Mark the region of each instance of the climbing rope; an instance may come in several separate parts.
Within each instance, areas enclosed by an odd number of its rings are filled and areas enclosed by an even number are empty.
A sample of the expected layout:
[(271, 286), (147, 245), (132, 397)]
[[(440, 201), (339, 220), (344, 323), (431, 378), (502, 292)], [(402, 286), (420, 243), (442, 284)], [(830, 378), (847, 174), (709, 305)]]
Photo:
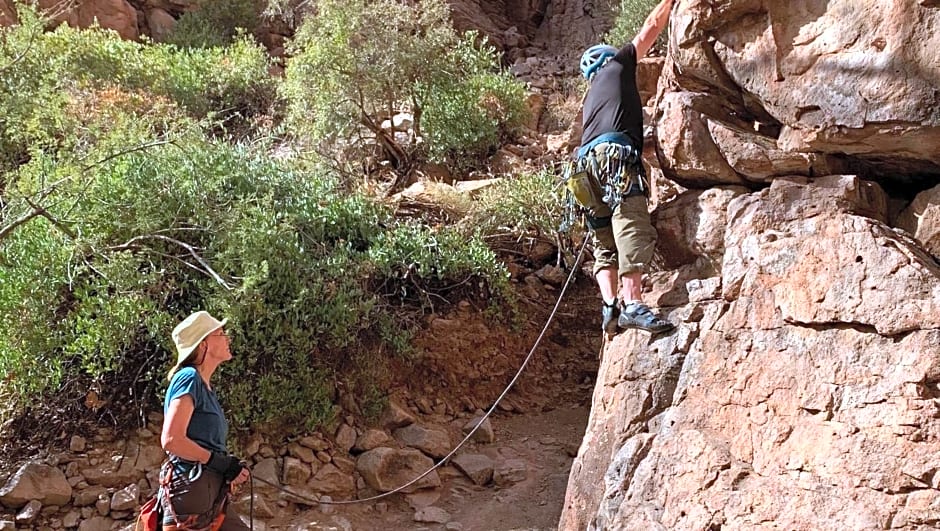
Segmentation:
[[(520, 377), (546, 333), (559, 308), (565, 294), (578, 268), (582, 254), (588, 241), (586, 237), (575, 257), (575, 261), (564, 285), (559, 293), (557, 300), (540, 333), (515, 375), (495, 401), (466, 436), (442, 459), (423, 473), (410, 481), (390, 491), (366, 498), (353, 500), (324, 501), (307, 498), (277, 484), (251, 474), (251, 480), (261, 482), (277, 489), (311, 505), (349, 505), (374, 501), (402, 491), (413, 485), (447, 462), (476, 432), (490, 416)], [(253, 513), (250, 517), (253, 527)]]

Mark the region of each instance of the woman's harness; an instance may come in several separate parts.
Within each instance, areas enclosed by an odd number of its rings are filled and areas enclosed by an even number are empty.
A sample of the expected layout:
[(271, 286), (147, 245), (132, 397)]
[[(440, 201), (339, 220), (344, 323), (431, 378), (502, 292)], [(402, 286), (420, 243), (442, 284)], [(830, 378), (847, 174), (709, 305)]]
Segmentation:
[[(155, 531), (168, 528), (180, 531), (218, 531), (225, 519), (225, 507), (229, 501), (230, 491), (229, 483), (223, 482), (220, 493), (215, 503), (208, 513), (204, 515), (191, 515), (181, 520), (174, 511), (169, 491), (173, 475), (178, 474), (185, 476), (188, 483), (195, 483), (204, 472), (202, 463), (188, 461), (169, 454), (167, 459), (162, 466), (161, 482), (156, 495), (143, 506), (135, 526), (135, 531)], [(164, 526), (162, 522), (163, 518), (161, 501), (164, 501), (175, 524)]]
[(567, 206), (560, 230), (564, 231), (573, 226), (582, 210), (586, 215), (587, 222), (591, 230), (610, 226), (612, 214), (624, 198), (639, 195), (649, 196), (649, 183), (641, 161), (642, 154), (634, 148), (634, 144), (627, 135), (619, 132), (613, 132), (600, 135), (579, 149), (577, 160), (565, 165), (563, 177), (567, 193)]

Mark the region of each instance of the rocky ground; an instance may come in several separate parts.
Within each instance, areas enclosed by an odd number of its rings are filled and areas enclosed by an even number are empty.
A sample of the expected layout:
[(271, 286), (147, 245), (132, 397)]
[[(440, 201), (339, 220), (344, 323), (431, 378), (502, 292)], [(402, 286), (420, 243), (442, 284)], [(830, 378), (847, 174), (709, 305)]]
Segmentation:
[[(571, 463), (577, 452), (587, 423), (602, 337), (597, 333), (595, 289), (587, 279), (582, 276), (565, 298), (555, 321), (514, 390), (495, 411), (490, 422), (492, 434), (470, 440), (448, 465), (438, 469), (442, 486), (394, 496), (360, 505), (310, 507), (295, 514), (266, 520), (264, 528), (298, 530), (347, 530), (370, 529), (403, 530), (556, 530), (561, 512)], [(449, 330), (448, 342), (440, 342), (441, 368), (453, 374), (467, 374), (480, 364), (466, 349), (473, 342), (473, 352), (484, 352), (506, 341), (502, 333), (479, 334), (481, 322), (466, 315), (455, 331)], [(489, 380), (492, 385), (468, 386), (461, 391), (472, 403), (489, 405), (513, 376), (532, 341), (519, 341), (527, 346), (503, 354), (510, 364), (490, 369), (489, 375), (476, 381)], [(533, 331), (541, 326), (557, 294), (550, 283), (536, 283), (531, 280), (525, 286), (537, 286), (529, 292), (532, 318), (523, 337), (534, 340)], [(450, 424), (463, 426), (475, 418), (471, 412), (458, 413)], [(416, 408), (416, 416), (430, 421), (435, 415), (424, 415)], [(469, 464), (460, 462), (470, 456)], [(502, 373), (493, 379), (492, 373)]]
[(311, 530), (353, 530), (364, 529), (409, 530), (414, 529), (483, 530), (549, 530), (557, 527), (572, 458), (577, 451), (589, 413), (588, 404), (565, 404), (547, 411), (527, 414), (499, 413), (493, 423), (497, 441), (490, 445), (472, 444), (468, 451), (485, 455), (497, 463), (496, 480), (479, 486), (453, 466), (444, 467), (441, 476), (443, 484), (441, 488), (407, 494), (397, 494), (380, 501), (363, 505), (313, 508), (293, 516), (271, 520), (266, 525), (266, 529)]

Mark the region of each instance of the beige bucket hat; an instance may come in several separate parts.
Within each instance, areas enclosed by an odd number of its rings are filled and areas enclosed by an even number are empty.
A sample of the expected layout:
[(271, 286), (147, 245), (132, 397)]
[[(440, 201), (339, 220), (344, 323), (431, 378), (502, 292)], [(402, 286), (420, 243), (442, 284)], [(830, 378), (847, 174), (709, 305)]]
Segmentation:
[(177, 350), (177, 361), (170, 373), (172, 375), (178, 368), (190, 355), (201, 342), (212, 332), (222, 327), (227, 323), (227, 319), (218, 320), (205, 311), (199, 311), (190, 315), (175, 327), (172, 333), (172, 337)]

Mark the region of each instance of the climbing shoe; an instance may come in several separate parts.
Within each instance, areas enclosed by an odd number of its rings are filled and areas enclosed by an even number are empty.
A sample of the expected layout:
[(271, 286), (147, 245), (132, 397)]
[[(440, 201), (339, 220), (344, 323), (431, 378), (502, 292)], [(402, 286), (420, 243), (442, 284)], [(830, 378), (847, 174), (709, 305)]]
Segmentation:
[(676, 327), (671, 323), (655, 315), (649, 307), (640, 302), (630, 302), (625, 304), (621, 310), (620, 309), (618, 323), (620, 328), (633, 328), (645, 330), (655, 334), (666, 332), (671, 330)]
[(618, 319), (621, 315), (619, 305), (616, 299), (610, 304), (604, 302), (602, 306), (602, 331), (609, 336), (612, 336), (616, 334), (618, 330)]

